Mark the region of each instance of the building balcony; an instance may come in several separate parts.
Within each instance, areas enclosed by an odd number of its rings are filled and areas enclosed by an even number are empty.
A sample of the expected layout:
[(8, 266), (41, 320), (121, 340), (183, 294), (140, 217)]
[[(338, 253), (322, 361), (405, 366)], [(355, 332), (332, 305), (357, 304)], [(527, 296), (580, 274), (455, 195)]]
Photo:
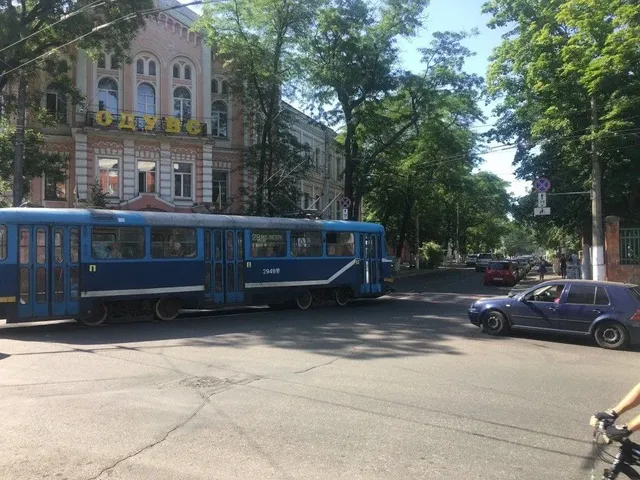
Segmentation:
[(85, 127), (94, 128), (98, 130), (133, 132), (153, 134), (163, 134), (181, 137), (208, 138), (213, 136), (208, 130), (208, 124), (198, 119), (181, 119), (177, 117), (158, 116), (150, 115), (136, 115), (128, 113), (118, 113), (116, 114), (105, 111), (87, 111), (85, 121)]

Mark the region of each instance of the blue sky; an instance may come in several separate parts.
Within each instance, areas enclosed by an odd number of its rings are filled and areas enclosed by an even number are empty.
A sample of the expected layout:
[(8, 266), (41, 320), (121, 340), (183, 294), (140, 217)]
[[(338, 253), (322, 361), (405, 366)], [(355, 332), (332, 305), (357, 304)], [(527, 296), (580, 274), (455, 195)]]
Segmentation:
[[(430, 45), (432, 33), (438, 31), (469, 31), (475, 28), (479, 30), (479, 35), (467, 40), (465, 45), (476, 54), (473, 58), (469, 59), (466, 66), (467, 71), (485, 77), (488, 65), (488, 59), (494, 48), (500, 44), (504, 30), (491, 30), (486, 25), (491, 16), (481, 14), (481, 10), (484, 0), (431, 0), (431, 4), (427, 9), (423, 28), (416, 37), (408, 40), (403, 39), (400, 43), (401, 53), (401, 61), (405, 69), (418, 71), (421, 69), (420, 56), (416, 49)], [(488, 153), (483, 156), (484, 162), (478, 169), (492, 172), (511, 184), (509, 191), (516, 196), (524, 195), (529, 187), (529, 183), (516, 180), (513, 174), (513, 150), (507, 150)], [(496, 120), (491, 116), (491, 107), (485, 107), (485, 126), (480, 124), (476, 127), (479, 132), (484, 132)], [(300, 109), (307, 110), (304, 105), (295, 105)], [(185, 4), (191, 0), (178, 0)]]

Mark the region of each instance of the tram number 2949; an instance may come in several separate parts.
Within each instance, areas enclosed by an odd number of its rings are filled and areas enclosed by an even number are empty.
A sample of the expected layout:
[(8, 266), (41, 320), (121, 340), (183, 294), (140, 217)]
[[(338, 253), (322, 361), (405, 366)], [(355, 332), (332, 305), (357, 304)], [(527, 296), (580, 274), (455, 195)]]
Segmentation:
[(280, 268), (273, 268), (269, 269), (263, 269), (263, 275), (275, 275), (280, 274)]

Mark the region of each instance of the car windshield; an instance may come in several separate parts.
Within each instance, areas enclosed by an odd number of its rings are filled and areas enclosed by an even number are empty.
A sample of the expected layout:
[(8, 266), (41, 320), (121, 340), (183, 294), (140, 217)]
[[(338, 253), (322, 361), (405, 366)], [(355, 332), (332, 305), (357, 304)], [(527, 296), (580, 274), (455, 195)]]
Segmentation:
[(488, 259), (492, 258), (491, 254), (480, 254), (479, 256), (478, 254), (478, 259)]
[(489, 269), (492, 270), (508, 270), (509, 266), (508, 262), (491, 262), (489, 265)]

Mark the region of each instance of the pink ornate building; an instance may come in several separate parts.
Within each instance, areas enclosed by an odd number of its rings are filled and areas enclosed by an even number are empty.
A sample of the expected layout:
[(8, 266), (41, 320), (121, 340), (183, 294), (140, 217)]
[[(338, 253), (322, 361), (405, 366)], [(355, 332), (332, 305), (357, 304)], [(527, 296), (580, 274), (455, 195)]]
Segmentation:
[[(242, 214), (246, 204), (242, 187), (252, 188), (252, 182), (243, 157), (244, 148), (251, 145), (252, 136), (247, 126), (247, 114), (241, 102), (230, 94), (224, 71), (200, 35), (189, 30), (197, 15), (186, 7), (160, 14), (157, 19), (149, 20), (131, 44), (131, 64), (121, 63), (107, 52), (95, 62), (82, 51), (77, 52), (73, 72), (77, 88), (85, 95), (86, 104), (73, 109), (46, 79), (36, 79), (39, 88), (46, 93), (46, 108), (61, 118), (61, 124), (54, 129), (45, 129), (48, 151), (69, 153), (69, 173), (67, 182), (56, 184), (44, 178), (33, 180), (30, 202), (50, 207), (77, 206), (86, 202), (95, 181), (107, 195), (110, 207), (118, 209), (188, 212), (207, 210)], [(327, 129), (300, 131), (300, 138), (311, 145), (317, 166), (314, 176), (303, 181), (301, 207), (309, 205), (308, 198), (321, 198), (315, 205), (326, 209), (326, 218), (335, 218), (339, 212), (330, 202), (341, 194), (340, 167), (333, 143), (335, 134), (331, 132), (331, 147), (327, 147)], [(160, 0), (160, 6), (176, 6), (175, 0)]]

